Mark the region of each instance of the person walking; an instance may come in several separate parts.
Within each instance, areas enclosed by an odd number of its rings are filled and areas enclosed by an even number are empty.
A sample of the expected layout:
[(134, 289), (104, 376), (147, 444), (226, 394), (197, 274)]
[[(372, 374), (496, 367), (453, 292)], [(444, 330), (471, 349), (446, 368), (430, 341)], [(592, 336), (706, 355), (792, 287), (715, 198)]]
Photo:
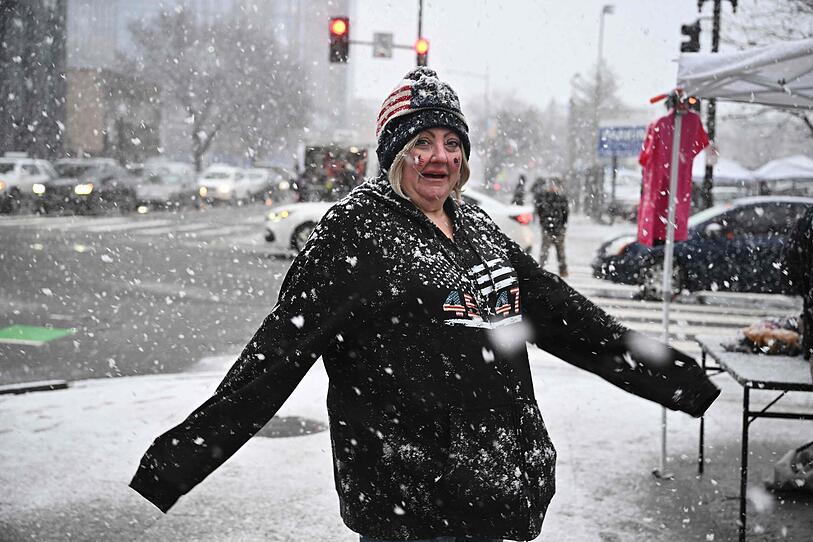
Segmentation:
[(535, 208), (541, 224), (542, 236), (539, 264), (544, 267), (551, 247), (555, 248), (560, 277), (565, 279), (568, 275), (565, 252), (565, 242), (566, 228), (569, 212), (569, 203), (567, 198), (562, 192), (561, 179), (553, 177), (547, 180), (544, 185), (545, 189), (536, 191)]
[[(802, 352), (805, 360), (810, 360), (813, 355), (813, 206), (796, 222), (789, 235), (785, 250), (785, 260), (784, 265), (790, 288), (790, 293), (801, 296), (803, 300), (802, 325)], [(810, 368), (813, 373), (813, 360)]]
[(526, 178), (525, 174), (520, 174), (516, 185), (514, 189), (511, 203), (514, 205), (524, 205)]
[[(185, 420), (156, 439), (144, 455), (130, 486), (164, 512), (229, 458), (271, 419), (320, 356), (329, 378), (327, 401), (335, 480), (341, 517), (363, 542), (418, 540), (435, 542), (525, 540), (537, 537), (555, 488), (556, 453), (536, 402), (525, 340), (640, 396), (696, 417), (704, 413), (720, 392), (691, 357), (625, 328), (554, 275), (544, 271), (477, 206), (460, 202), (469, 175), (470, 131), (455, 91), (427, 67), (412, 69), (384, 101), (377, 122), (379, 173), (328, 210), (287, 272), (277, 302), (214, 393)], [(296, 532), (277, 535), (299, 540)]]

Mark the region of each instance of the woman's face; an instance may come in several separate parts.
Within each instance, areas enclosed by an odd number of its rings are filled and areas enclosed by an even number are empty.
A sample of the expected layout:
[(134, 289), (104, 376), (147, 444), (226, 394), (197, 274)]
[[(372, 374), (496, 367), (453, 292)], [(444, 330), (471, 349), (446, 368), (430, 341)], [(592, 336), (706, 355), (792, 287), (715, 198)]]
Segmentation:
[(420, 208), (425, 212), (437, 211), (442, 208), (444, 202), (459, 182), (463, 152), (460, 138), (455, 131), (444, 128), (434, 128), (420, 132), (414, 148), (408, 151), (401, 182), (402, 191)]

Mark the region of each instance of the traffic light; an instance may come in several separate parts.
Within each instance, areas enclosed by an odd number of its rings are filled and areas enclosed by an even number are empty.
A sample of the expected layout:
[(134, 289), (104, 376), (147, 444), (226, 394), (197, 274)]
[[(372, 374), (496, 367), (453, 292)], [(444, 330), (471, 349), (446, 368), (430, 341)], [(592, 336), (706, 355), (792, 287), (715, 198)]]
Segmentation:
[(682, 42), (680, 46), (680, 52), (698, 52), (700, 49), (700, 31), (701, 33), (700, 19), (691, 24), (685, 24), (681, 26), (681, 33), (689, 39)]
[(419, 38), (415, 44), (415, 49), (417, 56), (417, 66), (428, 66), (428, 58), (429, 42), (424, 38)]
[(329, 52), (329, 59), (331, 63), (346, 63), (349, 55), (349, 17), (335, 17), (330, 19), (329, 24), (330, 47)]

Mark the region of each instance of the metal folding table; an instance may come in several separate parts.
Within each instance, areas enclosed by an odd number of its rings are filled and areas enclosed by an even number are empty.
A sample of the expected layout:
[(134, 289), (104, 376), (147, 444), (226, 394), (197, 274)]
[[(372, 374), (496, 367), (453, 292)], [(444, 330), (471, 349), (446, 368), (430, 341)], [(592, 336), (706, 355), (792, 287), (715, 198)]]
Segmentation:
[[(769, 412), (771, 408), (790, 391), (813, 392), (809, 363), (800, 356), (795, 357), (728, 352), (721, 346), (719, 337), (699, 336), (695, 338), (702, 351), (701, 359), (704, 372), (716, 374), (724, 371), (743, 387), (740, 483), (739, 541), (744, 542), (746, 535), (746, 490), (748, 471), (748, 443), (750, 423), (757, 418), (773, 418), (803, 420), (813, 420), (813, 412)], [(750, 393), (752, 389), (757, 390), (772, 390), (782, 392), (760, 410), (750, 410)], [(700, 424), (698, 466), (698, 473), (702, 475), (704, 468), (704, 418), (701, 417)], [(707, 355), (718, 365), (712, 366), (707, 365)]]

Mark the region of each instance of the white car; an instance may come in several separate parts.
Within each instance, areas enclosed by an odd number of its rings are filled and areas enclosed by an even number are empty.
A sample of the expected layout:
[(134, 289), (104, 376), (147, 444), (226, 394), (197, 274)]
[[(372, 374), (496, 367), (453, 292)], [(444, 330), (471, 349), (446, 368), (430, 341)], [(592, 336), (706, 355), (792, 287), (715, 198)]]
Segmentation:
[(153, 161), (146, 164), (143, 168), (137, 188), (137, 195), (139, 204), (165, 206), (179, 206), (185, 204), (196, 204), (199, 190), (195, 176), (194, 166), (182, 162), (160, 161)]
[(500, 228), (506, 234), (519, 245), (522, 250), (530, 253), (538, 237), (538, 227), (534, 225), (535, 218), (533, 206), (508, 205), (497, 200), (474, 189), (464, 189), (462, 196), (464, 202), (476, 204), (485, 211)]
[(211, 202), (216, 201), (233, 203), (250, 200), (262, 193), (266, 182), (263, 176), (259, 176), (254, 173), (248, 175), (245, 169), (224, 165), (213, 165), (206, 169), (198, 179), (198, 193), (203, 200)]
[[(322, 217), (335, 202), (304, 202), (275, 206), (268, 212), (265, 223), (265, 238), (275, 249), (300, 251), (316, 225)], [(462, 194), (464, 202), (477, 204), (494, 220), (496, 224), (524, 250), (530, 252), (537, 238), (537, 232), (533, 224), (534, 216), (532, 208), (504, 204), (473, 189), (468, 189)]]
[(49, 161), (30, 158), (23, 153), (6, 153), (0, 160), (0, 210), (7, 212), (12, 212), (17, 210), (25, 203), (34, 201), (34, 197), (43, 194), (45, 183), (59, 176)]

